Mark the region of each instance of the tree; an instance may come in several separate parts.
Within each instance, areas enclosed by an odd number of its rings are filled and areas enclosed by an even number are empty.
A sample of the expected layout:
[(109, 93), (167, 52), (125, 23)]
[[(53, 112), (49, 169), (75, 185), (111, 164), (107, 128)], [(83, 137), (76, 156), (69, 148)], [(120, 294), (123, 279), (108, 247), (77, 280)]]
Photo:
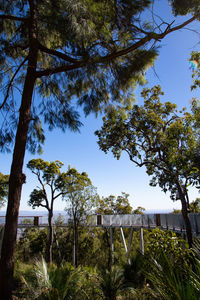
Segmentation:
[(61, 186), (64, 181), (63, 191), (64, 190), (63, 198), (67, 203), (66, 211), (67, 211), (72, 221), (73, 226), (74, 238), (74, 245), (73, 262), (76, 267), (78, 266), (78, 251), (79, 243), (78, 232), (80, 224), (84, 224), (89, 213), (91, 213), (91, 209), (95, 207), (97, 203), (98, 199), (98, 194), (97, 196), (96, 190), (92, 184), (86, 172), (79, 173), (75, 168), (69, 168), (68, 173), (63, 174), (64, 180), (61, 176)]
[[(23, 171), (24, 156), (26, 147), (32, 152), (41, 151), (41, 145), (44, 141), (44, 133), (42, 127), (42, 121), (48, 124), (50, 129), (58, 127), (64, 130), (69, 127), (73, 130), (77, 130), (81, 124), (78, 119), (79, 115), (73, 108), (69, 102), (77, 96), (78, 104), (83, 106), (86, 114), (92, 111), (96, 113), (115, 100), (119, 102), (126, 98), (126, 102), (131, 102), (132, 91), (135, 84), (144, 82), (144, 72), (153, 62), (157, 54), (155, 43), (161, 40), (170, 33), (180, 29), (189, 24), (199, 17), (198, 10), (199, 4), (195, 1), (189, 10), (187, 5), (185, 12), (193, 13), (193, 17), (179, 25), (175, 26), (171, 23), (160, 21), (160, 25), (153, 17), (151, 26), (144, 21), (142, 22), (141, 14), (154, 0), (136, 1), (122, 0), (116, 1), (72, 0), (40, 0), (23, 0), (19, 1), (9, 0), (0, 2), (0, 37), (1, 41), (0, 52), (0, 62), (3, 100), (0, 105), (3, 115), (0, 133), (0, 143), (2, 151), (8, 151), (10, 145), (14, 144), (13, 155), (10, 174), (8, 203), (5, 228), (0, 265), (0, 291), (5, 299), (11, 299), (12, 284), (18, 217), (22, 186), (27, 179)], [(33, 102), (33, 94), (41, 97)], [(21, 101), (17, 100), (21, 97)]]
[(95, 211), (95, 213), (104, 215), (108, 214), (112, 215), (113, 214), (131, 214), (132, 212), (132, 208), (129, 202), (129, 198), (128, 200), (129, 195), (123, 192), (122, 191), (122, 195), (117, 197), (112, 195), (111, 195), (107, 197), (102, 197), (102, 199), (99, 199), (98, 205)]
[(140, 206), (138, 206), (133, 212), (133, 214), (140, 214), (144, 215), (145, 208), (144, 208)]
[(61, 173), (60, 169), (64, 165), (60, 161), (50, 162), (45, 161), (41, 159), (31, 159), (27, 165), (27, 166), (37, 178), (40, 185), (40, 187), (36, 188), (31, 192), (30, 197), (28, 204), (34, 209), (37, 207), (43, 207), (48, 210), (48, 228), (49, 228), (47, 244), (47, 262), (52, 262), (53, 233), (53, 216), (54, 204), (55, 200), (62, 196), (65, 192), (63, 189), (64, 184), (63, 180), (65, 179), (64, 173)]
[(185, 222), (188, 241), (191, 248), (192, 244), (192, 236), (191, 225), (188, 216), (189, 208), (188, 185), (196, 185), (199, 181), (199, 170), (197, 166), (199, 162), (199, 148), (200, 146), (199, 125), (196, 120), (200, 109), (196, 100), (192, 102), (192, 113), (186, 112), (178, 116), (176, 109), (176, 105), (169, 102), (162, 104), (159, 96), (163, 94), (159, 85), (150, 89), (143, 89), (142, 95), (144, 98), (144, 106), (135, 105), (132, 110), (126, 111), (127, 115), (121, 113), (114, 110), (104, 118), (104, 123), (100, 131), (95, 131), (99, 139), (98, 143), (101, 149), (106, 153), (111, 150), (116, 158), (119, 159), (122, 151), (126, 152), (131, 160), (135, 165), (140, 167), (145, 166), (148, 175), (153, 176), (149, 184), (153, 186), (159, 185), (164, 192), (170, 191), (172, 200), (176, 200), (180, 199), (182, 206), (182, 214)]
[(6, 201), (7, 201), (8, 193), (9, 177), (9, 175), (5, 175), (1, 173), (0, 174), (0, 209), (4, 206)]

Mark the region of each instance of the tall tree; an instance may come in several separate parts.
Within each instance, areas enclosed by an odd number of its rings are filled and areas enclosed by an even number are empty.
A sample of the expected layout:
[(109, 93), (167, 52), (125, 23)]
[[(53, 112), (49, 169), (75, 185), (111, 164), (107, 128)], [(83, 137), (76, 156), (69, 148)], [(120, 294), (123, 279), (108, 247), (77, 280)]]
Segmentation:
[(115, 110), (104, 118), (104, 123), (100, 131), (95, 132), (99, 139), (98, 143), (101, 149), (106, 153), (111, 150), (116, 158), (119, 159), (123, 150), (127, 153), (130, 159), (135, 165), (140, 167), (145, 166), (148, 175), (153, 176), (149, 184), (153, 186), (159, 185), (164, 192), (170, 191), (172, 200), (180, 199), (182, 207), (182, 214), (185, 222), (188, 241), (191, 248), (192, 244), (192, 234), (190, 222), (188, 216), (189, 208), (188, 185), (195, 185), (199, 183), (199, 171), (198, 166), (200, 159), (199, 149), (200, 145), (200, 125), (197, 121), (200, 115), (200, 109), (196, 100), (193, 101), (191, 113), (186, 112), (179, 115), (176, 110), (176, 105), (169, 102), (162, 104), (159, 96), (163, 94), (159, 85), (150, 89), (143, 89), (142, 95), (144, 98), (144, 106), (135, 105), (132, 110), (127, 111), (127, 115)]
[(92, 208), (94, 209), (97, 204), (99, 198), (96, 192), (96, 190), (88, 176), (85, 172), (80, 173), (74, 168), (69, 168), (69, 170), (63, 175), (63, 179), (61, 175), (61, 187), (64, 182), (63, 189), (66, 193), (62, 195), (67, 204), (66, 210), (71, 218), (73, 223), (74, 241), (74, 245), (73, 262), (76, 267), (78, 266), (78, 249), (79, 245), (78, 240), (79, 242), (78, 234), (79, 226), (85, 223), (88, 215), (92, 212)]
[[(194, 13), (192, 17), (180, 25), (175, 26), (162, 20), (159, 25), (153, 17), (151, 26), (143, 20), (141, 14), (154, 0), (137, 1), (123, 0), (100, 1), (92, 0), (40, 0), (23, 0), (19, 1), (9, 0), (0, 2), (0, 65), (1, 69), (0, 78), (2, 82), (2, 100), (0, 107), (3, 115), (0, 133), (0, 142), (1, 150), (5, 151), (9, 149), (10, 143), (14, 144), (13, 157), (10, 174), (8, 204), (6, 218), (5, 232), (0, 263), (0, 293), (4, 299), (12, 299), (11, 295), (18, 216), (22, 186), (26, 180), (23, 170), (24, 156), (26, 147), (32, 152), (41, 151), (41, 144), (44, 140), (44, 133), (42, 127), (42, 121), (46, 122), (50, 129), (58, 127), (64, 130), (68, 127), (76, 131), (80, 125), (77, 113), (69, 102), (77, 96), (78, 104), (83, 106), (86, 114), (101, 110), (113, 100), (131, 102), (132, 91), (135, 84), (144, 82), (144, 72), (153, 62), (157, 54), (154, 44), (170, 33), (180, 29), (192, 22), (199, 17), (196, 1), (192, 5), (192, 11), (185, 11)], [(33, 101), (34, 95), (41, 96)]]
[(47, 262), (52, 262), (52, 257), (53, 235), (53, 213), (55, 200), (62, 196), (64, 192), (63, 189), (63, 183), (61, 186), (61, 178), (65, 178), (60, 170), (63, 165), (60, 161), (50, 162), (45, 161), (41, 159), (31, 159), (27, 165), (27, 167), (31, 170), (33, 174), (35, 174), (40, 185), (39, 187), (34, 189), (31, 193), (28, 203), (34, 209), (37, 207), (42, 207), (48, 210), (48, 227), (49, 227), (47, 243)]

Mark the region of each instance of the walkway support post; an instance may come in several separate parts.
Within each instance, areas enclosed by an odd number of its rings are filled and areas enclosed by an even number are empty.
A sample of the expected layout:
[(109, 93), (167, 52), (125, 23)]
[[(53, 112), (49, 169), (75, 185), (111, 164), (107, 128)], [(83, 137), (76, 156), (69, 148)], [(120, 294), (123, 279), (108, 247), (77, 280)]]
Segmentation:
[(129, 253), (129, 249), (127, 248), (126, 241), (124, 235), (123, 229), (124, 228), (120, 227), (120, 231), (122, 239), (122, 240), (124, 247), (127, 258), (127, 259), (129, 266), (131, 262), (130, 263)]

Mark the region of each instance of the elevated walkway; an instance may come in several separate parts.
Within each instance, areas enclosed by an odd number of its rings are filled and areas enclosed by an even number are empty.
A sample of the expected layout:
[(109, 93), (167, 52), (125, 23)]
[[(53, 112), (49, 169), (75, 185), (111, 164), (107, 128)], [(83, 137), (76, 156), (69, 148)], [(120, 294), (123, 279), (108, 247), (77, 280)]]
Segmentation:
[[(112, 256), (112, 260), (114, 261), (114, 249), (113, 232), (113, 228), (119, 228), (123, 244), (127, 258), (128, 263), (130, 263), (130, 258), (129, 256), (131, 248), (133, 233), (134, 229), (140, 229), (140, 248), (142, 253), (144, 253), (144, 248), (143, 229), (153, 229), (157, 227), (163, 230), (170, 230), (183, 235), (183, 237), (186, 233), (186, 230), (184, 220), (181, 214), (146, 214), (142, 215), (138, 214), (132, 215), (92, 215), (88, 217), (87, 222), (84, 222), (83, 226), (96, 227), (100, 227), (105, 229), (105, 230), (109, 229), (110, 235), (110, 244)], [(18, 229), (37, 227), (48, 227), (47, 216), (20, 216), (18, 219)], [(200, 236), (200, 214), (189, 214), (189, 217), (191, 224), (193, 236)], [(1, 251), (1, 245), (4, 231), (5, 217), (0, 217), (0, 253)], [(57, 225), (54, 219), (54, 225), (62, 227), (70, 226), (69, 225), (70, 220), (65, 214), (64, 219), (64, 223)], [(123, 228), (130, 228), (128, 240), (128, 245), (124, 235)]]
[[(93, 215), (89, 216), (87, 222), (84, 223), (85, 226), (100, 227), (105, 227), (107, 228), (112, 227), (133, 228), (137, 229), (142, 228), (147, 228), (152, 229), (158, 227), (164, 230), (171, 230), (178, 233), (185, 233), (186, 230), (184, 220), (181, 214), (146, 214), (142, 215), (138, 214), (134, 214), (130, 215)], [(18, 228), (39, 227), (48, 227), (48, 221), (47, 216), (19, 216), (18, 221)], [(196, 214), (190, 213), (189, 218), (191, 223), (192, 231), (194, 236), (200, 236), (200, 213)], [(58, 226), (64, 227), (68, 226), (70, 219), (66, 215), (62, 215), (64, 222)], [(5, 222), (5, 217), (0, 217), (0, 225), (4, 226)], [(54, 222), (55, 225), (55, 219)]]
[[(147, 228), (151, 229), (158, 227), (164, 230), (170, 230), (179, 233), (186, 233), (185, 223), (182, 214), (146, 214), (142, 215), (138, 214), (132, 215), (96, 215), (90, 216), (88, 222), (90, 226), (101, 227), (109, 227), (136, 228), (134, 229), (141, 228)], [(192, 231), (194, 236), (200, 236), (200, 214), (196, 214), (190, 213), (189, 218), (191, 223)]]

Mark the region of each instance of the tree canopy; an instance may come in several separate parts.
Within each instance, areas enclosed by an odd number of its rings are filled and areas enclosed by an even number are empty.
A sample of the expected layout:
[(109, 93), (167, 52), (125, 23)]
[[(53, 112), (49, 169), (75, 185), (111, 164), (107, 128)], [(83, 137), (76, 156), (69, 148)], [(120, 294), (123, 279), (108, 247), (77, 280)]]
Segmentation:
[(134, 105), (132, 110), (126, 110), (124, 114), (118, 111), (114, 110), (104, 118), (102, 129), (95, 132), (99, 139), (98, 143), (101, 149), (106, 153), (111, 150), (115, 157), (119, 159), (123, 150), (126, 152), (133, 163), (140, 167), (145, 166), (147, 174), (151, 176), (150, 185), (154, 186), (159, 185), (164, 192), (169, 191), (171, 195), (172, 200), (180, 199), (182, 204), (182, 212), (186, 223), (188, 222), (187, 213), (189, 208), (188, 185), (197, 185), (199, 182), (199, 163), (200, 131), (199, 122), (200, 110), (197, 99), (192, 101), (191, 113), (187, 112), (178, 112), (175, 104), (169, 102), (161, 103), (160, 97), (163, 93), (160, 86), (156, 86), (151, 89), (143, 89), (142, 94), (144, 98), (144, 105)]
[(77, 131), (81, 125), (79, 115), (73, 106), (74, 102), (83, 107), (85, 113), (97, 112), (105, 109), (109, 110), (111, 103), (115, 102), (119, 104), (123, 102), (131, 104), (133, 98), (133, 89), (137, 83), (144, 83), (145, 70), (152, 65), (157, 55), (156, 43), (172, 32), (180, 29), (199, 18), (199, 4), (195, 0), (191, 3), (187, 3), (182, 12), (178, 1), (171, 1), (173, 7), (177, 8), (175, 14), (193, 13), (188, 20), (177, 26), (154, 16), (150, 22), (141, 16), (155, 0), (132, 1), (128, 0), (109, 1), (87, 0), (55, 0), (23, 0), (19, 1), (9, 0), (0, 2), (0, 65), (1, 69), (0, 78), (2, 84), (0, 109), (2, 114), (0, 130), (0, 145), (1, 151), (8, 151), (14, 144), (13, 157), (10, 174), (7, 214), (0, 264), (0, 289), (4, 298), (11, 299), (12, 281), (14, 261), (14, 253), (17, 231), (17, 218), (19, 210), (22, 186), (26, 182), (26, 177), (22, 171), (24, 161), (25, 149), (28, 148), (32, 153), (41, 151), (41, 146), (45, 138), (42, 122), (46, 123), (50, 130), (56, 127), (60, 128), (64, 131), (67, 128)]
[(129, 195), (126, 193), (125, 194), (123, 191), (121, 195), (116, 197), (116, 196), (111, 195), (107, 197), (103, 197), (100, 199), (99, 200), (98, 205), (95, 211), (96, 213), (105, 215), (106, 214), (111, 214), (109, 215), (116, 214), (131, 214), (132, 212), (132, 208), (129, 202), (129, 198), (128, 200)]
[(98, 197), (96, 190), (86, 172), (79, 173), (75, 168), (71, 168), (69, 167), (68, 171), (64, 174), (65, 180), (63, 180), (64, 184), (64, 191), (63, 198), (66, 202), (66, 210), (70, 216), (77, 225), (85, 221), (88, 214), (92, 213), (92, 209), (96, 206), (99, 198)]
[[(62, 174), (60, 170), (63, 165), (63, 163), (59, 161), (51, 162), (45, 161), (41, 159), (31, 159), (27, 165), (27, 166), (37, 178), (40, 185), (40, 187), (36, 188), (31, 192), (30, 197), (28, 203), (33, 209), (40, 206), (45, 208), (50, 211), (53, 206), (53, 203), (58, 197), (62, 195), (63, 191), (60, 185), (60, 178), (61, 174)], [(47, 188), (49, 188), (49, 192), (48, 194)]]
[(74, 109), (73, 100), (77, 97), (77, 103), (83, 107), (86, 114), (92, 111), (97, 112), (111, 105), (111, 100), (120, 103), (125, 100), (130, 104), (132, 100), (135, 84), (145, 82), (145, 70), (152, 65), (158, 53), (155, 44), (168, 34), (190, 23), (198, 16), (197, 1), (188, 2), (170, 1), (174, 9), (174, 15), (191, 13), (195, 16), (179, 26), (173, 26), (165, 20), (158, 25), (156, 21), (156, 17), (149, 21), (142, 15), (150, 6), (154, 2), (149, 0), (141, 1), (122, 0), (118, 1), (66, 0), (52, 1), (17, 1), (10, 0), (2, 2), (0, 7), (1, 35), (1, 55), (0, 59), (1, 71), (0, 76), (2, 83), (2, 100), (0, 106), (2, 113), (6, 119), (0, 131), (0, 141), (1, 151), (10, 150), (9, 144), (13, 142), (18, 122), (20, 104), (19, 97), (24, 88), (24, 83), (27, 68), (29, 64), (31, 47), (35, 47), (35, 72), (34, 76), (35, 91), (39, 98), (32, 104), (27, 146), (31, 152), (40, 151), (45, 138), (42, 123), (47, 123), (50, 130), (58, 126), (63, 130), (68, 127), (73, 130), (78, 130), (81, 125), (78, 112)]
[(159, 85), (150, 89), (143, 89), (142, 95), (144, 98), (144, 105), (140, 106), (134, 105), (131, 111), (125, 109), (125, 113), (123, 114), (114, 110), (103, 119), (104, 121), (102, 128), (95, 133), (99, 139), (98, 143), (101, 149), (106, 153), (110, 150), (118, 160), (123, 150), (128, 154), (131, 161), (140, 167), (145, 166), (148, 174), (153, 176), (150, 182), (152, 186), (158, 185), (165, 191), (170, 190), (172, 199), (176, 201), (176, 179), (187, 189), (188, 184), (197, 183), (198, 175), (197, 165), (200, 142), (199, 135), (200, 131), (198, 121), (200, 111), (197, 100), (193, 100), (192, 105), (192, 113), (186, 112), (179, 115), (175, 104), (169, 102), (161, 103), (160, 99), (160, 95), (164, 95)]

